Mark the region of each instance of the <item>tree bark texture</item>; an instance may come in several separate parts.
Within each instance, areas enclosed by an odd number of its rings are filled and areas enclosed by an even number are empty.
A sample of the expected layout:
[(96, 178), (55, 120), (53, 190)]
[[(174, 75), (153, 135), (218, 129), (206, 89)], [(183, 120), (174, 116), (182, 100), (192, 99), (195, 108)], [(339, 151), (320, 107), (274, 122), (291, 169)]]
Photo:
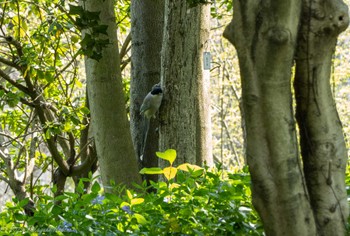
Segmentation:
[[(144, 133), (144, 118), (140, 114), (140, 108), (144, 98), (154, 85), (160, 82), (161, 64), (161, 54), (164, 19), (164, 0), (135, 0), (131, 2), (132, 46), (131, 64), (132, 68), (132, 72), (130, 90), (130, 114), (131, 132), (136, 153), (139, 157), (143, 155), (142, 162), (140, 159), (140, 168), (147, 167), (158, 167), (158, 158), (155, 154), (159, 149), (159, 135), (158, 131), (159, 123), (159, 119), (151, 119), (147, 140), (144, 153), (142, 153)], [(158, 175), (144, 175), (147, 180), (157, 181)]]
[(296, 58), (295, 89), (297, 108), (296, 115), (300, 130), (300, 141), (303, 160), (305, 177), (310, 197), (310, 202), (315, 218), (319, 235), (345, 235), (345, 226), (349, 214), (345, 181), (345, 175), (347, 159), (347, 152), (341, 124), (331, 90), (330, 80), (332, 63), (332, 58), (335, 48), (338, 35), (347, 28), (349, 23), (348, 8), (341, 0), (327, 0), (325, 1), (303, 1), (303, 6)]
[[(234, 0), (234, 16), (223, 35), (236, 47), (241, 71), (243, 104), (245, 117), (247, 137), (247, 161), (251, 172), (252, 182), (253, 203), (262, 219), (266, 235), (345, 235), (345, 224), (348, 214), (345, 187), (345, 169), (347, 157), (341, 126), (333, 100), (329, 83), (331, 63), (337, 36), (348, 24), (347, 9), (341, 1), (272, 1)], [(295, 88), (297, 107), (296, 117), (300, 128), (303, 169), (301, 166), (292, 107), (291, 72), (295, 56), (296, 61)]]
[(211, 131), (209, 91), (209, 70), (203, 70), (203, 53), (209, 50), (209, 38), (210, 4), (202, 4), (192, 8), (189, 7), (186, 0), (167, 0), (165, 3), (165, 24), (163, 41), (162, 64), (162, 85), (164, 89), (163, 105), (160, 110), (161, 121), (160, 138), (160, 147), (162, 151), (172, 148), (177, 150), (177, 158), (174, 165), (186, 162), (201, 165), (205, 162), (209, 165), (212, 164), (211, 141)]
[(133, 148), (130, 131), (130, 127), (128, 121), (125, 108), (125, 101), (123, 91), (118, 48), (117, 43), (117, 29), (115, 20), (114, 5), (114, 1), (110, 0), (88, 0), (83, 2), (86, 10), (93, 11), (100, 11), (100, 19), (99, 24), (108, 26), (107, 32), (108, 36), (99, 35), (99, 37), (104, 38), (108, 37), (110, 43), (106, 47), (102, 49), (102, 58), (98, 61), (90, 58), (86, 58), (85, 63), (89, 101), (91, 116), (93, 134), (95, 141), (96, 147), (102, 179), (106, 191), (109, 191), (110, 182), (111, 180), (118, 184), (126, 184), (129, 188), (133, 182), (140, 183), (141, 179), (138, 171), (136, 155)]
[(295, 51), (301, 7), (301, 1), (288, 1), (284, 0), (274, 1), (258, 1), (250, 0), (244, 1), (234, 0), (234, 14), (231, 22), (224, 31), (224, 36), (235, 46), (238, 55), (242, 82), (242, 97), (246, 128), (247, 147), (246, 154), (252, 180), (252, 187), (253, 203), (262, 219), (266, 235), (316, 235), (316, 229), (312, 212), (304, 182), (299, 158), (298, 149), (292, 105), (291, 80), (291, 68)]

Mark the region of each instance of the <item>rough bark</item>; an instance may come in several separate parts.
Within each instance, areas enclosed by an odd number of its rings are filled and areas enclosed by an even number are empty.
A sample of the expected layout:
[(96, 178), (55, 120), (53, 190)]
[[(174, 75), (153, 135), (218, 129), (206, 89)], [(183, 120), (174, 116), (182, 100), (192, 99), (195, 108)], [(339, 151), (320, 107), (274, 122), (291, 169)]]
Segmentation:
[(246, 154), (252, 180), (252, 189), (253, 203), (262, 219), (266, 235), (316, 235), (316, 227), (305, 187), (300, 164), (292, 105), (291, 80), (291, 68), (295, 51), (301, 7), (301, 1), (288, 1), (284, 0), (266, 1), (255, 1), (251, 0), (245, 1), (234, 0), (234, 13), (232, 21), (225, 30), (224, 35), (235, 47), (238, 55), (242, 82), (242, 92), (243, 108), (245, 116), (247, 147)]
[[(132, 38), (132, 51), (131, 60), (132, 72), (130, 88), (130, 116), (131, 130), (135, 151), (139, 158), (143, 154), (141, 153), (144, 135), (144, 122), (143, 118), (140, 114), (140, 108), (144, 98), (151, 89), (153, 85), (160, 82), (161, 60), (161, 52), (163, 31), (164, 19), (164, 0), (135, 0), (131, 2)], [(156, 157), (155, 152), (158, 151), (159, 137), (158, 131), (159, 123), (159, 119), (151, 119), (145, 150), (142, 163), (140, 159), (140, 168), (147, 167), (158, 167), (158, 157)], [(145, 179), (156, 181), (158, 177), (155, 175), (145, 175)]]
[(140, 183), (141, 179), (138, 173), (137, 162), (135, 153), (132, 144), (130, 129), (126, 113), (120, 68), (120, 62), (117, 41), (117, 35), (114, 8), (114, 1), (110, 0), (88, 0), (83, 2), (86, 10), (93, 11), (100, 11), (100, 17), (99, 24), (108, 26), (107, 32), (108, 36), (99, 35), (102, 38), (108, 37), (110, 43), (106, 47), (102, 49), (102, 58), (98, 61), (86, 57), (85, 63), (89, 101), (93, 131), (102, 179), (104, 186), (108, 192), (111, 180), (118, 184), (126, 184), (129, 188), (133, 182)]
[(331, 75), (332, 59), (339, 33), (345, 30), (349, 23), (348, 8), (342, 1), (328, 0), (324, 1), (303, 1), (302, 24), (300, 29), (296, 62), (295, 86), (297, 106), (297, 120), (299, 125), (301, 137), (301, 145), (305, 177), (310, 197), (310, 201), (317, 225), (318, 235), (345, 235), (345, 226), (349, 212), (345, 184), (345, 174), (347, 159), (347, 152), (341, 125), (332, 94), (329, 80)]
[(200, 165), (204, 162), (210, 165), (212, 163), (211, 142), (209, 90), (209, 70), (203, 70), (203, 53), (209, 50), (209, 31), (210, 5), (203, 4), (190, 8), (185, 0), (167, 0), (165, 3), (165, 23), (163, 41), (162, 64), (162, 85), (165, 91), (164, 92), (163, 104), (160, 110), (161, 123), (160, 136), (160, 149), (163, 151), (170, 148), (176, 149), (178, 154), (175, 164), (187, 162)]

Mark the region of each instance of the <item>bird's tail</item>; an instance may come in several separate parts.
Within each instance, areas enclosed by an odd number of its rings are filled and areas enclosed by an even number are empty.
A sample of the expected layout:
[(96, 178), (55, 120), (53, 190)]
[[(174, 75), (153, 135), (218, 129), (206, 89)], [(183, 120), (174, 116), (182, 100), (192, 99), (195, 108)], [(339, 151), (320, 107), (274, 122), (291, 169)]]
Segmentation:
[(143, 135), (141, 147), (141, 153), (140, 160), (142, 164), (143, 161), (144, 153), (147, 141), (148, 134), (150, 122), (150, 119), (149, 119), (145, 117), (144, 118), (144, 124), (143, 131), (144, 129)]

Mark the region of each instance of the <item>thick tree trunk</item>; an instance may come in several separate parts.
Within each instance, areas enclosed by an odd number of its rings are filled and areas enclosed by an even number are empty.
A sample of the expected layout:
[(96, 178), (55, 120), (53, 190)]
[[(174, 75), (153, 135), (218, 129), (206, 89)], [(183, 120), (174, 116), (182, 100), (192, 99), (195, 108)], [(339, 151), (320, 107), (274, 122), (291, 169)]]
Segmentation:
[(86, 58), (85, 63), (89, 100), (91, 115), (93, 134), (95, 141), (103, 184), (108, 192), (111, 180), (118, 184), (126, 184), (129, 188), (133, 182), (140, 183), (141, 179), (138, 173), (137, 160), (133, 147), (131, 138), (130, 129), (125, 108), (125, 101), (123, 91), (117, 42), (117, 34), (114, 10), (114, 1), (110, 0), (88, 0), (83, 2), (86, 10), (93, 11), (100, 11), (100, 19), (99, 24), (108, 26), (107, 32), (108, 36), (100, 36), (102, 39), (108, 37), (109, 43), (106, 47), (102, 49), (102, 58), (98, 61), (90, 58)]
[(162, 151), (172, 148), (177, 150), (178, 155), (175, 165), (181, 163), (187, 162), (200, 165), (204, 162), (210, 165), (212, 163), (211, 142), (211, 131), (209, 93), (209, 70), (204, 70), (203, 65), (203, 53), (209, 50), (209, 33), (210, 5), (199, 5), (190, 9), (186, 0), (167, 0), (165, 4), (165, 24), (163, 42), (162, 65), (162, 85), (164, 88), (164, 93), (163, 104), (160, 111), (161, 120), (160, 139), (160, 147)]
[(348, 215), (348, 208), (347, 195), (345, 187), (345, 174), (347, 159), (347, 152), (341, 125), (333, 98), (329, 81), (331, 73), (332, 59), (336, 44), (337, 36), (349, 25), (348, 9), (342, 1), (327, 0), (322, 2), (316, 1), (303, 1), (302, 24), (299, 35), (296, 65), (295, 86), (297, 105), (297, 118), (300, 130), (302, 154), (306, 181), (310, 197), (310, 201), (315, 217), (319, 235), (345, 235), (345, 227)]
[(252, 187), (253, 203), (262, 219), (266, 235), (316, 235), (316, 227), (314, 223), (314, 219), (303, 180), (298, 152), (298, 148), (292, 106), (291, 79), (291, 68), (295, 51), (301, 7), (301, 1), (276, 0), (272, 1), (255, 1), (251, 0), (245, 1), (234, 0), (234, 15), (232, 20), (225, 30), (224, 35), (236, 48), (238, 53), (242, 82), (242, 97), (246, 128), (247, 147), (246, 154), (252, 180)]
[[(145, 134), (144, 125), (144, 118), (140, 114), (140, 108), (144, 98), (151, 89), (153, 85), (160, 82), (161, 62), (161, 53), (164, 19), (164, 0), (135, 0), (131, 2), (132, 34), (132, 57), (131, 55), (132, 76), (130, 88), (130, 115), (131, 131), (135, 150), (139, 158), (143, 155), (142, 162), (140, 159), (140, 168), (147, 167), (158, 167), (158, 158), (154, 153), (158, 151), (159, 137), (158, 131), (159, 123), (158, 119), (151, 119), (147, 140), (144, 153), (141, 153), (143, 148), (143, 139)], [(144, 175), (147, 180), (157, 181), (158, 177), (155, 175)]]

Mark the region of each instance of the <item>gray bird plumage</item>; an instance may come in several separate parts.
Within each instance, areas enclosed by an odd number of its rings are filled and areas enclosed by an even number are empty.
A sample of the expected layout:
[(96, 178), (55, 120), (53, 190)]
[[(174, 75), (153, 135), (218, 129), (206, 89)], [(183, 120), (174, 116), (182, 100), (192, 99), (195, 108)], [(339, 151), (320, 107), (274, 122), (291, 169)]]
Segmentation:
[(153, 86), (152, 90), (148, 93), (144, 99), (140, 109), (140, 114), (143, 115), (148, 119), (155, 118), (155, 115), (159, 108), (161, 104), (163, 96), (162, 90), (160, 85), (158, 84), (157, 84)]
[(141, 153), (140, 157), (140, 161), (142, 162), (144, 152), (146, 144), (148, 133), (150, 120), (153, 116), (154, 119), (156, 114), (161, 104), (163, 96), (163, 92), (161, 87), (160, 84), (155, 84), (152, 88), (152, 90), (146, 95), (140, 108), (140, 114), (144, 116), (144, 128)]

